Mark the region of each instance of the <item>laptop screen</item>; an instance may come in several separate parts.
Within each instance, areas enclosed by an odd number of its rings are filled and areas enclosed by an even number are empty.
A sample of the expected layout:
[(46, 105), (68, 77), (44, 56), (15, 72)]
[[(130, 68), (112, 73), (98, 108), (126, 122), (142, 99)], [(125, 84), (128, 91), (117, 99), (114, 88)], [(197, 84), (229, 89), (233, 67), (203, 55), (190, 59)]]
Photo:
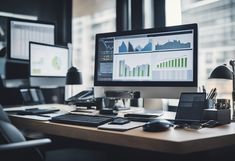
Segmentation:
[(181, 93), (179, 104), (177, 110), (175, 121), (192, 122), (201, 122), (202, 120), (203, 110), (205, 109), (206, 97), (206, 93)]

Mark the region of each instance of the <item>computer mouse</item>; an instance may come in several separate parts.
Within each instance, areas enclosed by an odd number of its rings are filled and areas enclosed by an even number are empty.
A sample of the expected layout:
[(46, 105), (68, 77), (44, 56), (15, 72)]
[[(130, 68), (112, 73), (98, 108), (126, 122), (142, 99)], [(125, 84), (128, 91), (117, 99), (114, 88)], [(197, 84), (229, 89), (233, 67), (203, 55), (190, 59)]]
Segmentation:
[(151, 121), (147, 123), (143, 126), (143, 130), (145, 131), (152, 132), (157, 132), (164, 131), (168, 130), (172, 125), (173, 127), (173, 125), (170, 121), (162, 119), (157, 119), (152, 121)]

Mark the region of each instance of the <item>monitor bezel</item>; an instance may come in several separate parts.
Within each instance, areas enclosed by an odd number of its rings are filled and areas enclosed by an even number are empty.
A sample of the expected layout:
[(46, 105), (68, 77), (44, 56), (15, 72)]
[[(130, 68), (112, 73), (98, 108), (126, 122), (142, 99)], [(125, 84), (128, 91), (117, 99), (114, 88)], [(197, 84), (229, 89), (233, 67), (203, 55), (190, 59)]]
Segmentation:
[(50, 25), (54, 26), (54, 43), (52, 44), (55, 44), (56, 40), (56, 27), (55, 23), (51, 22), (42, 21), (36, 20), (28, 20), (24, 19), (12, 18), (8, 18), (7, 27), (7, 57), (12, 60), (22, 61), (26, 62), (24, 61), (28, 62), (30, 60), (28, 59), (24, 59), (16, 58), (12, 57), (11, 48), (11, 23), (12, 21), (21, 22), (31, 23), (40, 24)]
[[(7, 37), (8, 33), (7, 35), (8, 28), (7, 30), (8, 24), (8, 17), (0, 15), (0, 18), (4, 24), (3, 26), (2, 24), (2, 27), (5, 27), (2, 29), (5, 29), (5, 33), (6, 32), (4, 36), (4, 39), (6, 40), (2, 41), (3, 43), (4, 41), (5, 45), (1, 50), (0, 48), (0, 57), (4, 57), (6, 54), (7, 42), (8, 38)], [(0, 25), (1, 26), (1, 23)]]
[(68, 53), (68, 69), (69, 67), (69, 48), (67, 46), (53, 45), (41, 43), (35, 42), (30, 41), (29, 44), (29, 77), (42, 78), (42, 77), (45, 78), (66, 78), (66, 74), (65, 76), (55, 76), (41, 75), (39, 76), (31, 75), (31, 62), (30, 64), (31, 56), (31, 45), (34, 44), (38, 45), (47, 46), (59, 48), (67, 49)]
[[(185, 25), (173, 26), (169, 27), (165, 27), (146, 29), (138, 30), (126, 31), (116, 32), (104, 33), (96, 34), (96, 38), (95, 43), (96, 43), (95, 48), (95, 61), (94, 82), (94, 86), (140, 86), (145, 87), (143, 86), (170, 87), (197, 87), (198, 83), (198, 25), (196, 24), (187, 24)], [(187, 30), (191, 29), (194, 31), (193, 38), (193, 81), (154, 81), (102, 81), (98, 80), (98, 41), (100, 38), (111, 37), (128, 35), (137, 34), (146, 34), (151, 33), (168, 32), (182, 30)]]

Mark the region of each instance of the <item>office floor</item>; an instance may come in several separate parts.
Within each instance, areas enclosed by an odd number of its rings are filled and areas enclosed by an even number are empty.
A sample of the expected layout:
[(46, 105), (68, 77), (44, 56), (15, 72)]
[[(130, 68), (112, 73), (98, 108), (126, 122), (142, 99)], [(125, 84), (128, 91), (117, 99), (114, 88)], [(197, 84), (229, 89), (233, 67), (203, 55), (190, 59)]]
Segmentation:
[(106, 157), (105, 153), (99, 151), (87, 150), (77, 148), (73, 148), (69, 149), (69, 148), (67, 149), (51, 151), (46, 154), (46, 161), (81, 161), (103, 161), (108, 160), (107, 155)]

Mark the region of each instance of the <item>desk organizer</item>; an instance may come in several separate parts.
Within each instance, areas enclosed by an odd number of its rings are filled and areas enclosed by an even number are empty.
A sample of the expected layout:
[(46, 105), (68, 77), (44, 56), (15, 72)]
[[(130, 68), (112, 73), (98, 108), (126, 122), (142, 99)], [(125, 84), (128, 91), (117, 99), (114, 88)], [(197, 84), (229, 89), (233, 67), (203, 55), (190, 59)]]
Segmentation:
[(229, 109), (204, 109), (203, 116), (203, 120), (214, 120), (218, 122), (218, 123), (222, 125), (223, 124), (227, 124), (231, 123), (231, 110)]

